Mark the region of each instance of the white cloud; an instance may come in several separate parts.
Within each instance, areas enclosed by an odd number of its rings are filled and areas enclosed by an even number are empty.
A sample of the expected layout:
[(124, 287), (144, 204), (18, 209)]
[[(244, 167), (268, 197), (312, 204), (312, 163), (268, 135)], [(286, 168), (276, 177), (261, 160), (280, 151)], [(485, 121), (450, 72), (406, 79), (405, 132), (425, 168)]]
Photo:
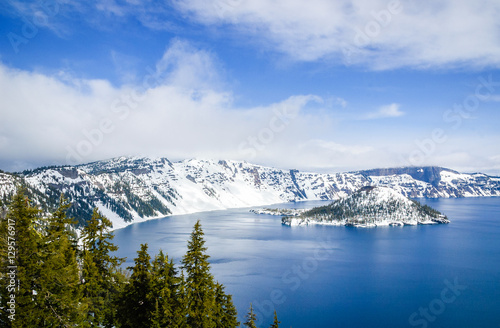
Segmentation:
[[(273, 157), (276, 150), (283, 149), (284, 154), (308, 133), (314, 133), (315, 127), (322, 119), (303, 117), (302, 111), (312, 102), (321, 103), (322, 99), (312, 95), (296, 95), (274, 104), (253, 108), (235, 108), (232, 93), (226, 89), (216, 60), (210, 52), (198, 49), (183, 41), (177, 40), (171, 44), (157, 64), (155, 69), (149, 70), (137, 85), (113, 86), (109, 81), (76, 79), (65, 73), (51, 76), (40, 73), (11, 69), (0, 63), (0, 106), (1, 110), (0, 133), (0, 167), (7, 170), (19, 169), (31, 166), (85, 162), (124, 155), (139, 155), (164, 156), (174, 159), (197, 157), (223, 158), (260, 161)], [(256, 156), (248, 157), (240, 149), (242, 144), (251, 137), (262, 138)], [(282, 161), (293, 161), (289, 156), (283, 156)], [(267, 134), (269, 129), (273, 129), (271, 140)]]
[(61, 16), (65, 16), (68, 12), (72, 12), (79, 9), (80, 5), (77, 1), (72, 0), (40, 1), (30, 2), (19, 0), (10, 0), (5, 2), (3, 5), (4, 14), (10, 15), (17, 19), (22, 18), (23, 26), (26, 31), (13, 29), (11, 32), (17, 34), (17, 37), (25, 37), (26, 33), (32, 37), (38, 33), (40, 28), (45, 28), (50, 30), (59, 37), (66, 37), (69, 33), (68, 26), (66, 26), (59, 21)]
[(175, 85), (179, 87), (190, 89), (216, 89), (223, 82), (218, 73), (223, 69), (217, 63), (216, 56), (204, 50), (200, 50), (192, 46), (189, 42), (182, 40), (174, 39), (166, 50), (163, 56), (156, 64), (156, 68), (158, 76), (165, 76), (164, 84)]
[(349, 155), (359, 155), (369, 153), (375, 149), (372, 147), (356, 145), (348, 145), (340, 144), (336, 142), (315, 139), (301, 144), (300, 147), (302, 149), (307, 149), (317, 147), (329, 152), (337, 153), (342, 156)]
[[(100, 0), (95, 3), (95, 8), (99, 14), (106, 16), (113, 16), (116, 18), (134, 17), (138, 21), (144, 26), (153, 30), (177, 30), (178, 28), (172, 21), (171, 17), (173, 10), (167, 1), (160, 3), (156, 1), (146, 0), (125, 0), (125, 2), (118, 3), (112, 0)], [(93, 10), (94, 3), (89, 3), (87, 10), (88, 10), (95, 14)]]
[(373, 119), (390, 118), (399, 117), (404, 115), (405, 113), (400, 110), (400, 104), (394, 103), (391, 104), (383, 106), (381, 106), (377, 111), (366, 114), (363, 118), (363, 119), (367, 119), (369, 120)]
[(288, 55), (295, 60), (304, 61), (325, 60), (364, 65), (374, 69), (388, 69), (400, 67), (412, 67), (421, 68), (451, 66), (470, 66), (474, 67), (493, 66), (500, 67), (500, 21), (498, 17), (500, 2), (496, 0), (439, 0), (433, 1), (341, 0), (337, 1), (323, 0), (278, 0), (274, 1), (258, 0), (220, 0), (216, 1), (190, 0), (176, 1), (174, 2), (179, 9), (194, 19), (207, 25), (216, 25), (225, 30), (230, 26), (237, 31), (248, 41), (248, 36), (253, 37), (254, 41)]
[[(348, 127), (339, 132), (336, 111), (330, 110), (333, 103), (343, 106), (344, 102), (341, 98), (333, 97), (325, 99), (315, 95), (294, 95), (275, 103), (258, 107), (242, 108), (235, 106), (231, 89), (225, 84), (223, 71), (211, 52), (196, 48), (182, 40), (174, 40), (154, 68), (145, 70), (146, 74), (135, 84), (116, 87), (108, 81), (78, 79), (63, 71), (55, 75), (11, 69), (0, 62), (0, 168), (9, 171), (44, 165), (86, 162), (124, 155), (164, 156), (173, 160), (196, 157), (219, 159), (236, 159), (284, 168), (346, 170), (403, 165), (402, 159), (417, 149), (410, 137), (402, 133), (395, 135), (378, 134), (375, 128), (370, 136), (364, 128), (378, 121), (349, 122)], [(452, 142), (452, 138), (425, 158), (425, 164), (438, 164), (454, 168), (477, 167), (478, 163), (489, 163), (490, 171), (499, 166), (497, 159), (486, 160), (498, 143), (498, 138), (487, 138), (493, 142), (487, 145), (474, 136), (467, 136), (466, 141)], [(390, 104), (379, 109), (372, 118), (402, 115), (398, 104)], [(456, 156), (456, 152), (470, 152), (472, 156), (464, 157)]]
[(105, 13), (110, 14), (117, 16), (124, 16), (127, 14), (126, 7), (122, 6), (118, 4), (114, 1), (112, 0), (98, 0), (95, 5), (97, 10), (101, 11)]
[(92, 27), (107, 29), (119, 22), (125, 23), (130, 17), (138, 21), (144, 26), (153, 30), (181, 31), (183, 27), (178, 17), (191, 19), (211, 27), (220, 27), (219, 33), (228, 33), (247, 44), (251, 44), (284, 54), (296, 61), (326, 61), (330, 63), (365, 66), (371, 69), (380, 70), (404, 67), (418, 68), (465, 67), (481, 68), (486, 67), (500, 67), (500, 21), (497, 16), (500, 9), (500, 2), (496, 0), (445, 0), (423, 1), (383, 0), (277, 0), (273, 1), (263, 0), (177, 0), (162, 2), (128, 0), (124, 1), (102, 0), (88, 4), (71, 0), (57, 1), (57, 11), (44, 9), (40, 4), (28, 4), (19, 0), (10, 0), (6, 8), (11, 15), (22, 15), (29, 18), (38, 17), (36, 26), (49, 28), (60, 36), (67, 35), (72, 28), (71, 24), (62, 25), (62, 17), (68, 18), (76, 12), (87, 20)]
[(72, 28), (71, 24), (62, 25), (62, 17), (68, 18), (75, 12), (84, 17), (92, 27), (106, 29), (131, 17), (149, 29), (156, 30), (181, 31), (183, 27), (179, 23), (179, 10), (183, 17), (211, 26), (220, 27), (220, 34), (230, 30), (230, 36), (235, 30), (242, 41), (285, 54), (296, 61), (325, 61), (350, 65), (361, 65), (377, 70), (391, 69), (401, 67), (426, 68), (463, 66), (476, 68), (491, 67), (500, 67), (500, 21), (498, 15), (500, 4), (499, 0), (445, 0), (423, 1), (383, 0), (277, 0), (273, 1), (263, 0), (177, 0), (162, 2), (128, 0), (124, 1), (102, 0), (88, 4), (72, 0), (59, 0), (56, 7), (42, 6), (46, 3), (28, 4), (19, 0), (10, 0), (6, 6), (7, 14), (26, 16), (40, 27), (47, 27), (60, 36), (67, 35)]
[(313, 139), (299, 143), (298, 151), (298, 155), (296, 159), (297, 165), (308, 170), (315, 171), (336, 172), (359, 170), (380, 167), (393, 167), (399, 164), (397, 155), (394, 149), (386, 149), (380, 145), (370, 145), (370, 141), (365, 141), (361, 143), (357, 143), (346, 137), (344, 141), (335, 141), (319, 139)]
[(334, 97), (325, 100), (315, 95), (293, 95), (278, 102), (258, 107), (239, 108), (234, 105), (232, 92), (226, 88), (217, 60), (212, 53), (196, 48), (182, 40), (175, 40), (157, 63), (136, 85), (113, 86), (109, 81), (76, 79), (65, 72), (52, 76), (39, 73), (11, 69), (0, 63), (0, 168), (10, 171), (45, 165), (82, 163), (125, 155), (165, 156), (173, 160), (196, 157), (219, 159), (234, 159), (287, 168), (331, 168), (338, 169), (377, 166), (381, 163), (389, 163), (387, 152), (377, 152), (375, 147), (335, 142), (335, 114), (328, 110), (318, 110), (322, 105), (329, 109), (332, 101), (341, 106), (346, 102), (342, 98)]

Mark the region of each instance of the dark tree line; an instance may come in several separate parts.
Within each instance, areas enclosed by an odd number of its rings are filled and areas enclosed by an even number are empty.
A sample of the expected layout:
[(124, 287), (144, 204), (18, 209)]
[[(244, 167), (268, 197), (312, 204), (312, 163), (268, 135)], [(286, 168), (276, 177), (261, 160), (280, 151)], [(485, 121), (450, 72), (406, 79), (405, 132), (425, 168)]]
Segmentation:
[[(148, 244), (142, 244), (132, 267), (123, 270), (120, 265), (125, 261), (113, 255), (118, 248), (113, 242), (112, 223), (96, 209), (78, 237), (74, 228), (76, 222), (66, 215), (71, 203), (61, 195), (59, 208), (49, 215), (42, 215), (20, 188), (7, 205), (0, 203), (0, 327), (17, 327), (79, 327), (182, 328), (186, 327), (221, 328), (238, 327), (237, 312), (230, 295), (225, 292), (225, 287), (216, 281), (210, 271), (209, 258), (200, 221), (195, 224), (188, 245), (188, 249), (178, 269), (172, 260), (161, 250), (153, 258), (148, 254)], [(251, 306), (243, 326), (255, 327), (255, 315)], [(279, 322), (276, 313), (272, 327), (278, 327)]]

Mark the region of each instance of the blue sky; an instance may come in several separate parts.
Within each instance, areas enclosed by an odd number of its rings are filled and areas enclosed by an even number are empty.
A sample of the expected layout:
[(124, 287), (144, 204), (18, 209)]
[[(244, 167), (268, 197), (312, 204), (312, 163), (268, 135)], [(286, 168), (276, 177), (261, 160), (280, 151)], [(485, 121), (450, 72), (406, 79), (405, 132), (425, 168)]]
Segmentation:
[(87, 4), (71, 0), (7, 1), (0, 4), (0, 169), (13, 171), (45, 165), (81, 163), (123, 155), (162, 156), (175, 160), (195, 157), (242, 160), (272, 166), (329, 172), (408, 165), (438, 165), (469, 172), (478, 171), (500, 175), (500, 133), (498, 128), (500, 99), (500, 2), (452, 0), (424, 1), (340, 0), (284, 1), (244, 0), (94, 1)]

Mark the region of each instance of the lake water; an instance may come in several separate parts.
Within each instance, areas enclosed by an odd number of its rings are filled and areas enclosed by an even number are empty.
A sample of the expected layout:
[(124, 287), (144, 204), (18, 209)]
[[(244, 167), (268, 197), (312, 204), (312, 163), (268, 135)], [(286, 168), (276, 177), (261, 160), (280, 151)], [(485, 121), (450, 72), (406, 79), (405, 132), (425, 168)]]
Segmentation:
[[(290, 227), (281, 225), (280, 216), (250, 214), (248, 208), (169, 217), (136, 224), (115, 231), (115, 242), (120, 248), (117, 255), (128, 258), (127, 266), (132, 264), (141, 243), (148, 243), (152, 254), (161, 248), (178, 262), (186, 250), (186, 244), (196, 220), (201, 220), (215, 278), (222, 283), (233, 296), (241, 322), (251, 302), (256, 310), (261, 328), (269, 327), (275, 307), (283, 327), (305, 328), (316, 327), (500, 327), (500, 198), (466, 198), (461, 199), (424, 199), (420, 201), (445, 213), (452, 222), (446, 225), (363, 228), (320, 226)], [(326, 202), (302, 202), (277, 205), (271, 207), (309, 208)]]

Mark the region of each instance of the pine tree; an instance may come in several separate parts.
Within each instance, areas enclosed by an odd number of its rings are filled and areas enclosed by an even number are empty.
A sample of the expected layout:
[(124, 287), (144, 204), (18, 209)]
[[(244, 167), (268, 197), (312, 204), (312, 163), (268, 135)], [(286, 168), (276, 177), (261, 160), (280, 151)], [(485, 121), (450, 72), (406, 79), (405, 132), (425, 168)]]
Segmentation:
[(243, 325), (246, 327), (251, 328), (257, 328), (255, 322), (258, 319), (253, 311), (253, 307), (251, 303), (250, 305), (249, 312), (247, 313), (246, 318), (247, 319), (244, 323)]
[(225, 293), (224, 290), (224, 285), (217, 283), (215, 293), (215, 303), (216, 305), (215, 316), (216, 327), (219, 328), (238, 327), (239, 323), (237, 320), (237, 312), (232, 301), (232, 296)]
[(11, 327), (11, 321), (9, 318), (10, 312), (8, 312), (9, 308), (9, 304), (7, 303), (10, 299), (11, 290), (9, 286), (11, 279), (8, 266), (10, 265), (9, 260), (9, 255), (12, 255), (12, 251), (15, 251), (15, 240), (14, 241), (14, 245), (9, 244), (15, 236), (15, 226), (12, 224), (10, 229), (9, 226), (7, 216), (7, 209), (4, 202), (0, 201), (0, 326), (8, 328)]
[(272, 328), (279, 328), (279, 324), (282, 322), (278, 321), (276, 310), (274, 312), (274, 320), (271, 326), (269, 327)]
[(179, 291), (181, 280), (177, 275), (177, 271), (172, 260), (169, 261), (168, 256), (164, 254), (161, 249), (159, 253), (154, 259), (152, 267), (152, 289), (151, 298), (155, 303), (155, 307), (152, 319), (153, 323), (152, 327), (183, 327), (185, 322), (185, 316), (184, 305), (182, 302), (182, 296)]
[(172, 296), (172, 293), (167, 282), (168, 278), (168, 256), (165, 256), (161, 250), (154, 260), (152, 267), (152, 284), (151, 299), (154, 300), (154, 311), (152, 317), (152, 328), (160, 328), (166, 326), (167, 323), (172, 315), (172, 306), (170, 301)]
[[(24, 189), (19, 188), (10, 203), (6, 216), (2, 221), (0, 229), (2, 233), (2, 251), (7, 250), (7, 252), (2, 252), (1, 270), (2, 276), (1, 283), (1, 317), (2, 327), (44, 327), (40, 323), (44, 309), (39, 306), (39, 299), (41, 268), (41, 255), (38, 248), (42, 242), (39, 224), (39, 210), (32, 206), (24, 193)], [(8, 312), (9, 306), (6, 302), (10, 299), (10, 295), (15, 295), (15, 313)], [(13, 315), (14, 321), (9, 320), (9, 315)], [(13, 285), (9, 286), (12, 280)], [(10, 275), (5, 276), (6, 272)]]
[(79, 280), (79, 271), (75, 251), (75, 244), (74, 235), (67, 227), (73, 222), (65, 216), (69, 205), (66, 200), (62, 198), (58, 209), (46, 219), (38, 218), (38, 210), (32, 207), (24, 194), (24, 190), (20, 189), (13, 199), (8, 216), (0, 223), (0, 231), (6, 232), (12, 237), (11, 232), (15, 233), (14, 240), (18, 247), (16, 251), (16, 257), (11, 263), (2, 256), (2, 264), (17, 265), (17, 278), (19, 282), (19, 288), (16, 293), (16, 310), (15, 321), (9, 322), (1, 321), (2, 327), (62, 327), (78, 325), (82, 322), (84, 303), (81, 299)]
[(41, 306), (45, 309), (40, 324), (47, 327), (62, 327), (82, 324), (85, 304), (82, 300), (79, 272), (74, 246), (76, 245), (75, 237), (70, 227), (76, 222), (66, 216), (66, 213), (70, 206), (67, 200), (61, 195), (59, 208), (48, 218), (45, 233), (44, 243), (41, 245), (42, 259), (40, 281), (40, 289), (37, 295)]
[(150, 257), (147, 251), (148, 247), (147, 244), (141, 244), (141, 248), (137, 253), (137, 258), (134, 259), (135, 265), (128, 268), (132, 273), (128, 283), (125, 287), (123, 294), (119, 301), (119, 310), (120, 314), (118, 318), (121, 327), (138, 328), (148, 328), (154, 325), (152, 321), (156, 303), (151, 297), (153, 288), (152, 281), (151, 266)]
[(81, 235), (83, 245), (82, 256), (82, 260), (83, 296), (88, 304), (87, 317), (87, 324), (91, 326), (98, 326), (113, 327), (115, 312), (115, 299), (119, 291), (122, 287), (120, 284), (124, 279), (118, 267), (125, 260), (110, 254), (119, 248), (111, 242), (114, 237), (113, 233), (109, 231), (113, 224), (96, 209), (94, 209), (91, 219), (83, 229)]
[(188, 311), (187, 306), (188, 303), (187, 299), (186, 286), (186, 281), (185, 276), (183, 271), (181, 270), (179, 281), (178, 290), (176, 300), (176, 306), (174, 316), (175, 320), (174, 324), (180, 328), (189, 327), (187, 324)]
[(205, 253), (207, 249), (203, 238), (204, 234), (201, 227), (200, 220), (195, 225), (191, 234), (191, 238), (188, 242), (188, 250), (182, 261), (182, 266), (185, 271), (186, 277), (185, 287), (186, 291), (187, 311), (187, 324), (191, 327), (199, 327), (210, 328), (215, 327), (214, 317), (215, 303), (215, 295), (214, 291), (215, 287), (213, 277), (210, 272), (209, 256)]

